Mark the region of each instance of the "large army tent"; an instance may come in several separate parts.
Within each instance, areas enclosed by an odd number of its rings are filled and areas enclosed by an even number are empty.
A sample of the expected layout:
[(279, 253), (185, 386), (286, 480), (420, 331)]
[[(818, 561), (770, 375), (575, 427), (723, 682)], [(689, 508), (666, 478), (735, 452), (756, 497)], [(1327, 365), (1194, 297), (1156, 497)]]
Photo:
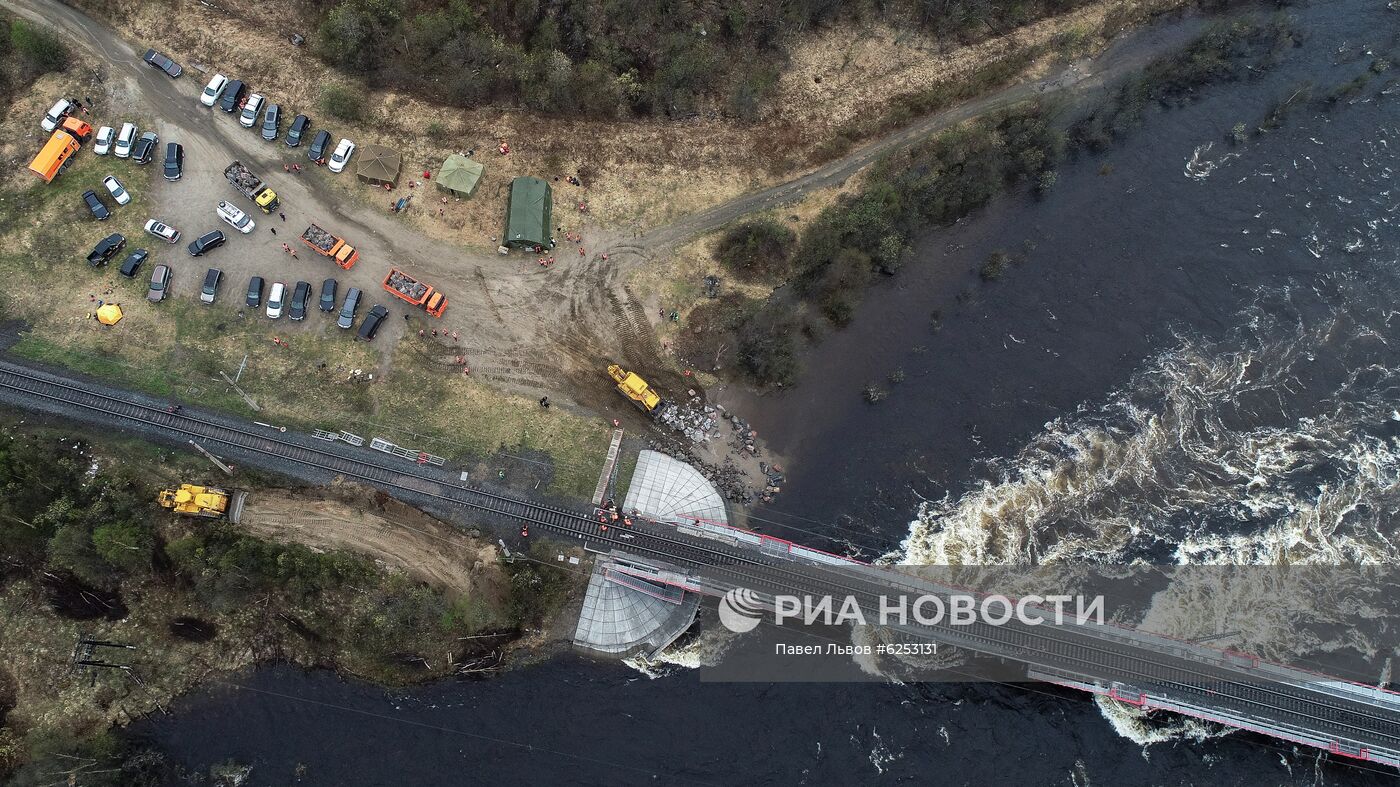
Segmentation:
[(401, 156), (391, 149), (375, 145), (365, 145), (361, 152), (356, 174), (360, 180), (376, 185), (386, 185), (395, 186), (401, 167)]
[(475, 192), (484, 173), (484, 165), (459, 154), (453, 154), (445, 160), (435, 181), (438, 187), (451, 191), (461, 197), (470, 197)]
[(537, 246), (548, 246), (552, 239), (552, 190), (549, 184), (541, 179), (533, 177), (517, 177), (512, 181), (509, 200), (504, 245), (515, 248)]

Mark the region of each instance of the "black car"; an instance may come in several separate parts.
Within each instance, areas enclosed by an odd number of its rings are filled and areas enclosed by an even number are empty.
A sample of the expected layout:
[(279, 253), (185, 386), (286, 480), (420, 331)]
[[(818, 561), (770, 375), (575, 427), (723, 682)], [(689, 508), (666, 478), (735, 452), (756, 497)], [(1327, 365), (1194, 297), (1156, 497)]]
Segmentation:
[(320, 310), (324, 312), (333, 312), (336, 308), (336, 299), (338, 283), (335, 278), (329, 278), (324, 280), (320, 291), (319, 306)]
[(201, 302), (208, 304), (215, 303), (218, 287), (222, 277), (222, 271), (217, 268), (210, 268), (207, 272), (201, 288)]
[(144, 164), (149, 163), (157, 146), (159, 141), (158, 136), (155, 132), (145, 132), (137, 141), (132, 150), (131, 159), (139, 164)]
[(357, 288), (352, 287), (348, 289), (339, 317), (337, 321), (337, 326), (342, 329), (348, 329), (352, 327), (354, 318), (361, 298), (361, 291)]
[(289, 307), (289, 317), (295, 321), (304, 320), (311, 291), (311, 286), (308, 282), (302, 281), (298, 281), (295, 286)]
[(262, 138), (268, 141), (272, 141), (276, 139), (279, 129), (281, 110), (279, 104), (270, 104), (265, 111), (262, 126)]
[(325, 157), (331, 140), (331, 136), (329, 132), (323, 129), (316, 134), (308, 153), (308, 157), (313, 161), (319, 161)]
[(300, 145), (302, 137), (310, 128), (311, 123), (308, 117), (302, 114), (298, 114), (294, 119), (285, 136), (285, 142), (288, 147), (296, 147)]
[(191, 256), (198, 257), (219, 246), (223, 245), (226, 241), (226, 237), (222, 231), (216, 230), (211, 232), (204, 234), (188, 245), (188, 250)]
[(264, 287), (264, 279), (260, 276), (253, 276), (250, 280), (247, 292), (246, 301), (246, 305), (251, 308), (256, 308), (260, 306)]
[(163, 71), (172, 78), (178, 78), (183, 72), (182, 67), (164, 55), (153, 49), (148, 49), (143, 58), (144, 62)]
[(125, 237), (117, 232), (101, 240), (87, 257), (87, 261), (94, 266), (100, 266), (105, 264), (123, 248), (126, 242)]
[(109, 210), (92, 189), (84, 192), (82, 196), (85, 203), (91, 213), (97, 220), (102, 221), (107, 220), (111, 215)]
[(183, 168), (183, 149), (181, 145), (177, 143), (171, 142), (167, 144), (164, 165), (164, 177), (168, 180), (172, 181), (181, 179)]
[(372, 340), (383, 322), (388, 315), (388, 310), (381, 305), (374, 305), (362, 323), (358, 333), (358, 338), (367, 341)]
[(239, 80), (231, 80), (225, 86), (219, 102), (219, 108), (228, 113), (233, 113), (239, 108), (247, 89), (245, 84)]
[(126, 257), (119, 269), (119, 273), (124, 276), (130, 278), (134, 278), (142, 264), (148, 259), (149, 255), (148, 251), (144, 249), (136, 249)]

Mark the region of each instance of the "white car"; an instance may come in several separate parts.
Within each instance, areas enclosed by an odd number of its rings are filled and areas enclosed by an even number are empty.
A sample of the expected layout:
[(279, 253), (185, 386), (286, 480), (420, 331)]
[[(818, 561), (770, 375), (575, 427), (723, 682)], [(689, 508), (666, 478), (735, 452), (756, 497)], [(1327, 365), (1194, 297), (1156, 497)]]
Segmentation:
[(130, 157), (132, 147), (135, 141), (137, 133), (137, 127), (131, 123), (124, 123), (117, 137), (113, 150), (113, 155), (118, 158), (125, 159)]
[(240, 209), (225, 201), (220, 201), (215, 212), (220, 218), (244, 234), (252, 232), (255, 227), (254, 221)]
[(261, 95), (255, 93), (247, 98), (239, 118), (240, 125), (247, 128), (251, 128), (258, 123), (258, 115), (264, 100)]
[(71, 113), (75, 107), (73, 103), (68, 99), (64, 98), (57, 101), (46, 114), (41, 122), (42, 129), (46, 132), (52, 132), (56, 129), (63, 119)]
[(200, 103), (207, 107), (213, 107), (221, 95), (228, 80), (224, 75), (216, 73), (210, 80), (204, 89), (200, 96)]
[(118, 205), (125, 205), (130, 202), (131, 197), (120, 181), (113, 176), (109, 175), (104, 178), (102, 182), (108, 191), (112, 196)]
[(102, 126), (98, 131), (95, 137), (93, 152), (99, 155), (109, 155), (115, 138), (116, 133), (114, 128), (109, 126)]
[(181, 233), (176, 229), (158, 220), (152, 219), (145, 224), (145, 231), (154, 236), (162, 239), (172, 244), (178, 242)]
[(271, 288), (266, 307), (266, 313), (269, 318), (276, 319), (282, 316), (284, 305), (283, 301), (286, 289), (284, 284), (280, 282), (274, 282)]
[(355, 144), (348, 139), (342, 138), (329, 161), (328, 167), (332, 172), (339, 173), (343, 171), (355, 149)]

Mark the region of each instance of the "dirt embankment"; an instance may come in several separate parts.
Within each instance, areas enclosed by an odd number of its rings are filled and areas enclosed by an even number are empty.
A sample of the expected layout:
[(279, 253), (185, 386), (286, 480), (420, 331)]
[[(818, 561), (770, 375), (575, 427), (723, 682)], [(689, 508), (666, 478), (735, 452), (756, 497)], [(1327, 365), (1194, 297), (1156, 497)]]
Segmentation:
[(241, 524), (249, 533), (271, 541), (299, 543), (318, 551), (347, 550), (369, 556), (383, 568), (403, 571), (417, 579), (445, 589), (454, 595), (476, 597), (498, 607), (508, 596), (508, 578), (500, 568), (498, 547), (457, 527), (447, 525), (380, 492), (349, 486), (294, 491), (273, 489), (259, 490), (249, 496)]

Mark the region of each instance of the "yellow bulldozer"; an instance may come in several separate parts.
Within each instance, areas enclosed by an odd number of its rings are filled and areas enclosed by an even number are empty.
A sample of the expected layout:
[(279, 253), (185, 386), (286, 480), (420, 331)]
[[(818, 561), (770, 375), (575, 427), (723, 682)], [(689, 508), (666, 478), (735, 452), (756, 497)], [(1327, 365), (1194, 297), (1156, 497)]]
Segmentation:
[(617, 389), (643, 411), (655, 415), (665, 403), (660, 396), (645, 380), (635, 373), (624, 370), (619, 365), (613, 364), (607, 367), (608, 375), (616, 382)]
[(239, 523), (247, 492), (237, 491), (229, 491), (217, 488), (190, 484), (181, 484), (178, 488), (161, 490), (158, 495), (158, 504), (178, 514), (215, 519), (222, 519), (234, 523)]

